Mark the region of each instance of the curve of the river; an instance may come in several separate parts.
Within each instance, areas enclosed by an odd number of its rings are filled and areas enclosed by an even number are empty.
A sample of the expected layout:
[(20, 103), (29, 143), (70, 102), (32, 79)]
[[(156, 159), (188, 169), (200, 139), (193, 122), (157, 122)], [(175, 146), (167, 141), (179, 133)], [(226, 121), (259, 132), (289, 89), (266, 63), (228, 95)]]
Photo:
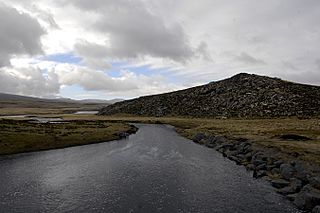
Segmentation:
[(0, 212), (122, 212), (229, 212), (278, 213), (298, 212), (292, 204), (276, 193), (272, 187), (265, 181), (253, 179), (251, 174), (241, 167), (222, 157), (218, 152), (196, 144), (178, 135), (172, 127), (163, 125), (150, 125), (138, 124), (139, 131), (125, 140), (54, 150), (14, 155), (0, 158)]

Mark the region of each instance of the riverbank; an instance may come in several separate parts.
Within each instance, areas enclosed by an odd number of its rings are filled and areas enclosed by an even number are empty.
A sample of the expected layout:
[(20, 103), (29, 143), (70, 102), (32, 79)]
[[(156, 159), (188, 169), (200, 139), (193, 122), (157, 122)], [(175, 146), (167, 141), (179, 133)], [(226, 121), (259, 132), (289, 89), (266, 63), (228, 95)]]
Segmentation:
[(27, 120), (17, 120), (1, 119), (0, 126), (1, 131), (0, 138), (0, 155), (13, 154), (17, 153), (35, 151), (53, 149), (96, 143), (116, 140), (127, 136), (127, 134), (136, 133), (137, 128), (126, 123), (120, 122), (96, 121), (72, 121), (57, 123), (31, 123)]

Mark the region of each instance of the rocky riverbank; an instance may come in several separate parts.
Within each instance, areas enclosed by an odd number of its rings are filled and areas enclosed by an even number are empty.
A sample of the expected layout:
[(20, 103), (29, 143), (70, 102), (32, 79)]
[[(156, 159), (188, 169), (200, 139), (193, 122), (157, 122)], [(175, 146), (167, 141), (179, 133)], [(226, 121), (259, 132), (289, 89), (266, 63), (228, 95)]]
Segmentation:
[(243, 138), (233, 139), (229, 139), (225, 137), (206, 134), (204, 133), (197, 133), (192, 140), (195, 142), (214, 149), (219, 152), (224, 156), (240, 165), (245, 166), (247, 170), (253, 171), (253, 178), (262, 178), (270, 182), (273, 187), (277, 190), (277, 192), (285, 196), (295, 204), (299, 209), (314, 213), (320, 213), (320, 173), (319, 168), (309, 165), (305, 162), (296, 160), (283, 159), (279, 153), (274, 152), (257, 148), (248, 140)]

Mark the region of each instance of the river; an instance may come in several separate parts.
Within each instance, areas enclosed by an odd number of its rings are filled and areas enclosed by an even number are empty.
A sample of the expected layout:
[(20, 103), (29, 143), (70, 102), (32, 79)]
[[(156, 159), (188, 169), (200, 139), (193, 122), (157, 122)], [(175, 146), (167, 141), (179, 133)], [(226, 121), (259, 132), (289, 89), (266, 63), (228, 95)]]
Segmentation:
[(225, 158), (218, 152), (195, 143), (178, 135), (171, 126), (162, 125), (138, 124), (139, 131), (127, 139), (103, 143), (53, 150), (13, 155), (0, 158), (0, 212), (108, 212), (221, 212), (226, 213), (230, 212), (274, 213), (298, 212), (291, 203), (276, 193), (269, 183), (262, 180), (253, 179), (251, 173), (246, 171), (244, 167), (238, 166), (233, 162)]

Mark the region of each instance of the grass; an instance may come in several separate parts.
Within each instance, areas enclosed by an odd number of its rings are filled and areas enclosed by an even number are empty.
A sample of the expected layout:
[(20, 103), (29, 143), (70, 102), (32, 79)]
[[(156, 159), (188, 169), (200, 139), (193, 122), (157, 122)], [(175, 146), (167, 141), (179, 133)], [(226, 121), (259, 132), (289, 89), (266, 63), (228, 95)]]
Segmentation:
[(0, 137), (0, 155), (43, 150), (58, 148), (102, 142), (118, 139), (117, 132), (128, 131), (133, 127), (127, 124), (118, 122), (96, 121), (74, 121), (69, 123), (57, 124), (34, 124), (26, 121), (12, 120), (2, 120), (0, 122), (0, 128), (1, 132)]

